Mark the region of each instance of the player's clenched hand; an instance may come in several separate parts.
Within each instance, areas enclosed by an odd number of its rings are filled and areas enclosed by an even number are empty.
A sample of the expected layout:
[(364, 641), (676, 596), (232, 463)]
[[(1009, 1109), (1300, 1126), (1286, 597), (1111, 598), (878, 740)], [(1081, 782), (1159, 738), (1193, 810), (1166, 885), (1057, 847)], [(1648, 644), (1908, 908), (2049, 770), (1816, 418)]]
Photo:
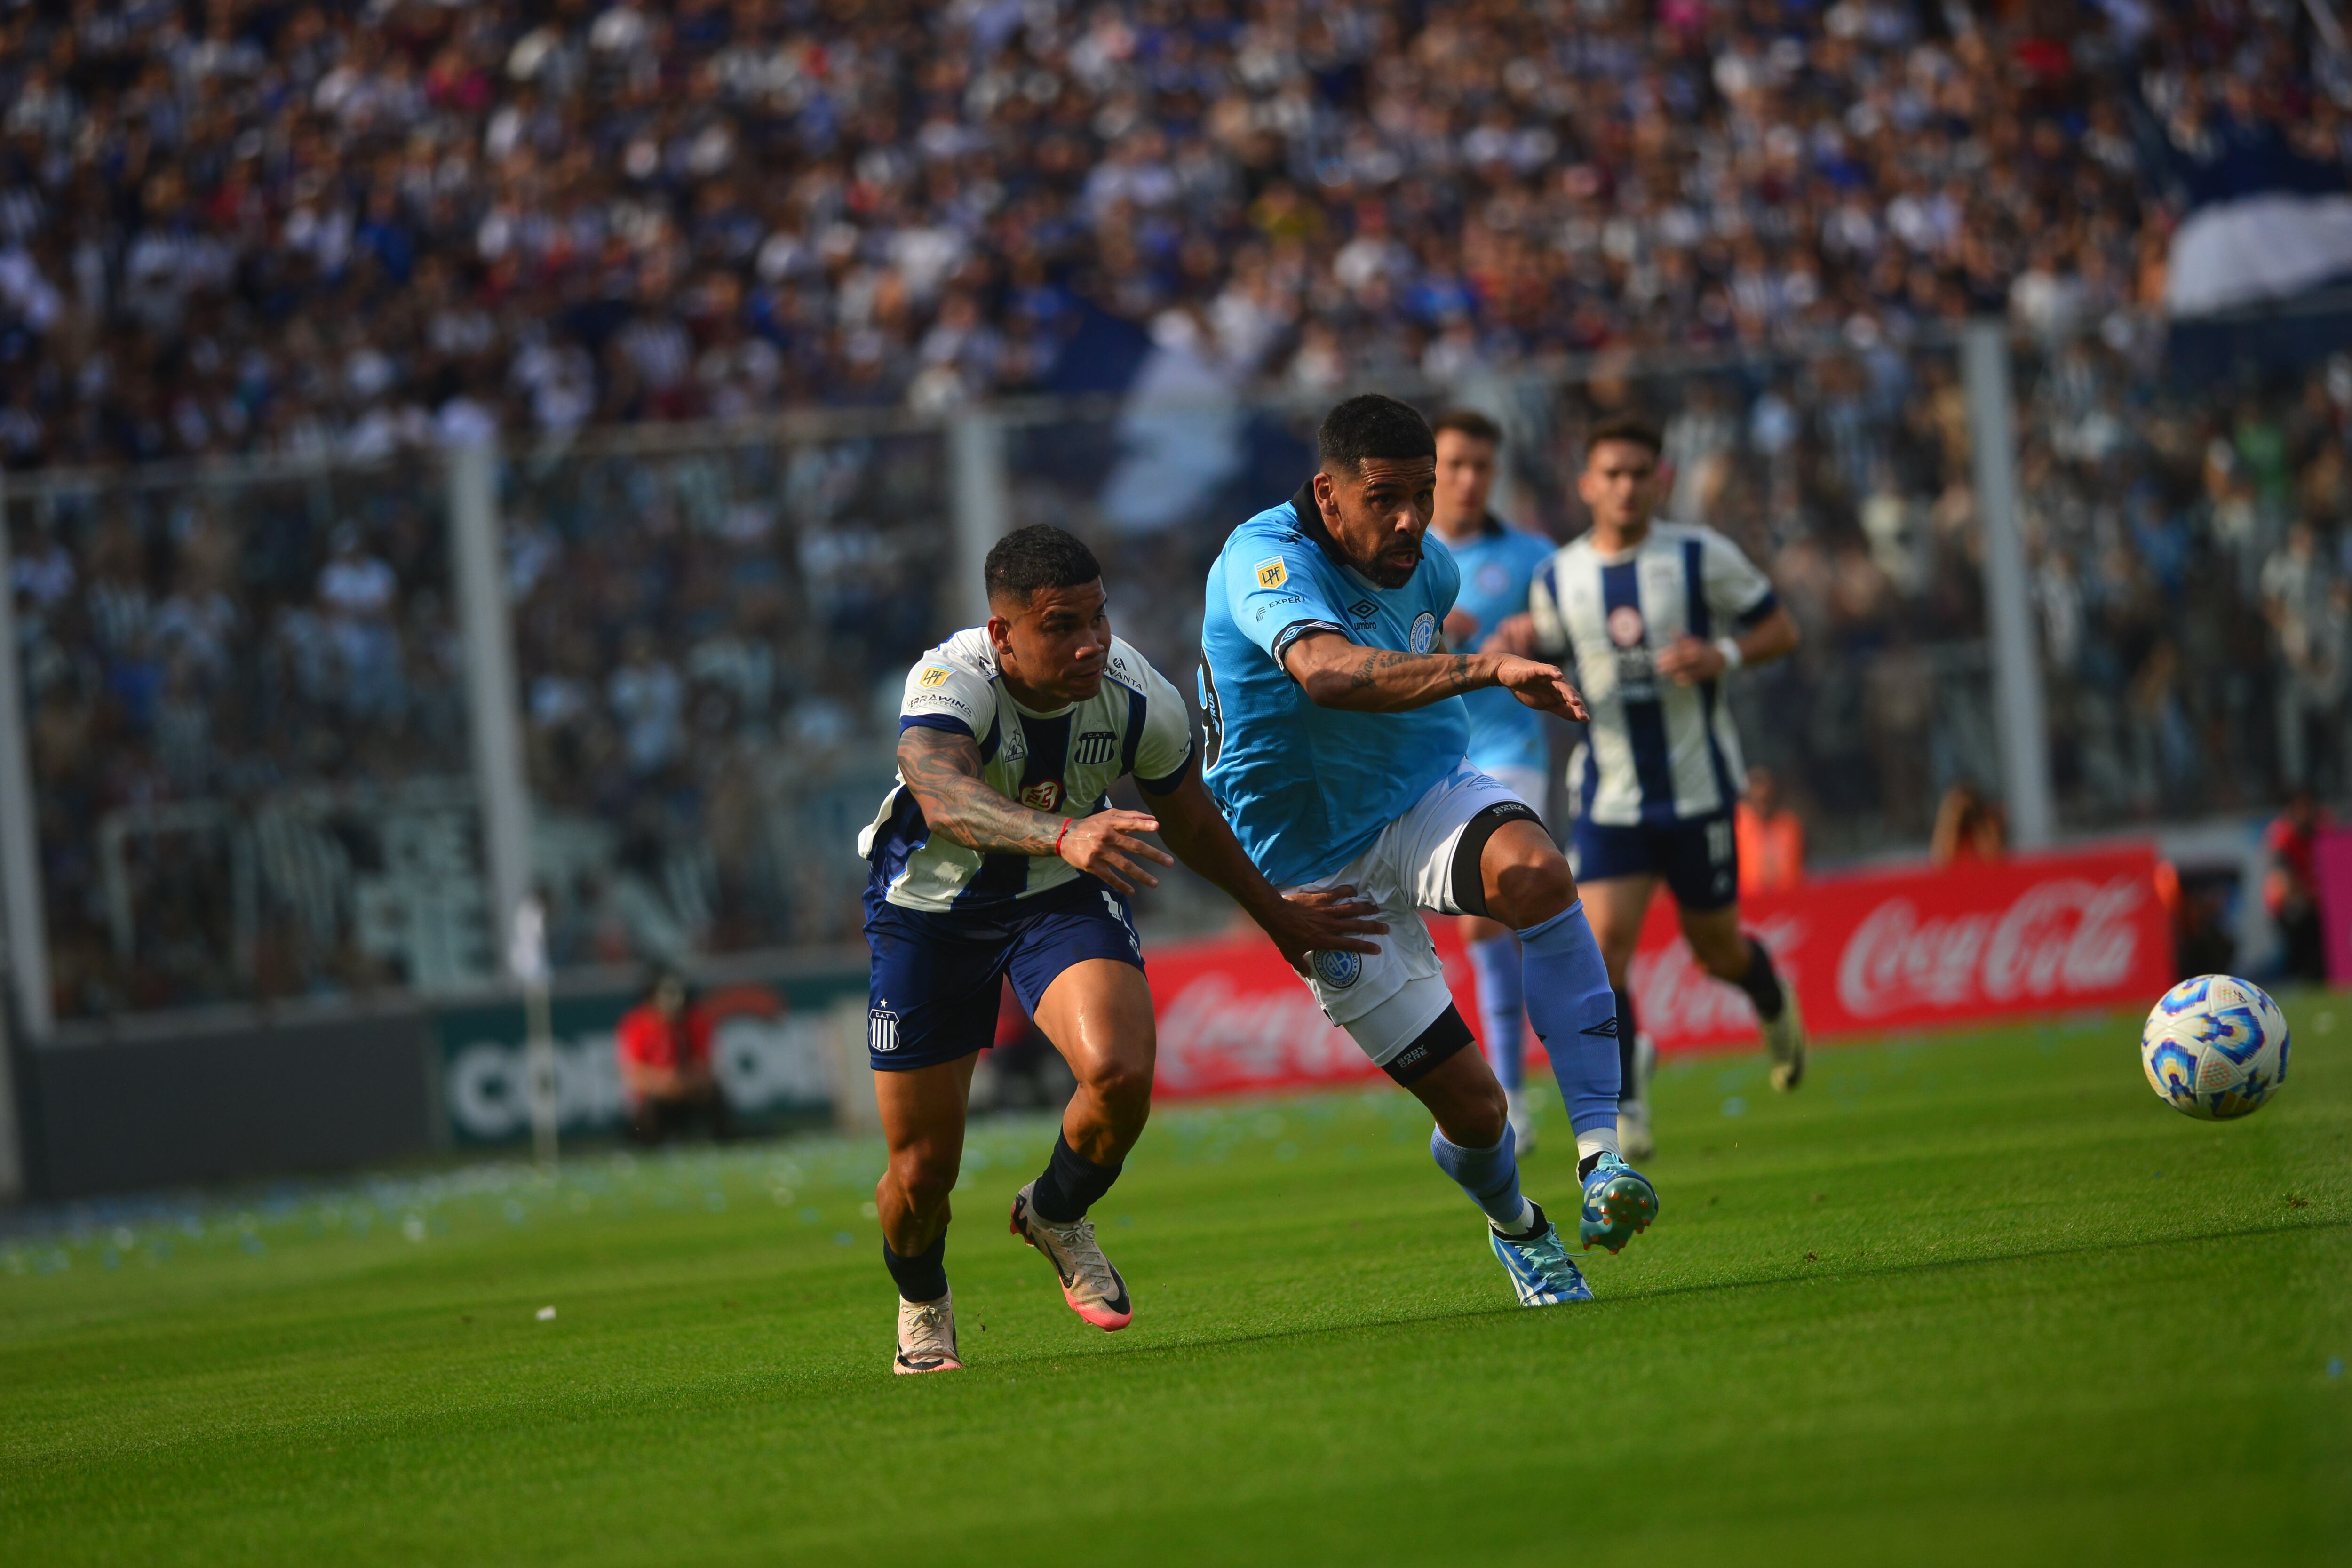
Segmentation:
[(1508, 658), (1502, 660), (1496, 672), (1496, 684), (1512, 692), (1523, 705), (1578, 721), (1586, 721), (1590, 717), (1578, 693), (1569, 685), (1559, 668), (1523, 658)]
[(1727, 662), (1722, 651), (1713, 644), (1685, 635), (1657, 654), (1654, 661), (1656, 671), (1681, 685), (1688, 686), (1720, 677), (1725, 671)]
[(1158, 819), (1147, 814), (1114, 809), (1071, 820), (1060, 837), (1057, 853), (1068, 864), (1094, 876), (1122, 894), (1133, 894), (1136, 885), (1158, 887), (1157, 879), (1140, 867), (1139, 860), (1167, 866), (1175, 863), (1171, 853), (1136, 836), (1159, 830)]
[(1371, 954), (1381, 950), (1370, 938), (1385, 933), (1389, 926), (1378, 918), (1378, 907), (1347, 885), (1284, 896), (1260, 917), (1262, 924), (1286, 961), (1303, 974), (1313, 952), (1338, 951)]

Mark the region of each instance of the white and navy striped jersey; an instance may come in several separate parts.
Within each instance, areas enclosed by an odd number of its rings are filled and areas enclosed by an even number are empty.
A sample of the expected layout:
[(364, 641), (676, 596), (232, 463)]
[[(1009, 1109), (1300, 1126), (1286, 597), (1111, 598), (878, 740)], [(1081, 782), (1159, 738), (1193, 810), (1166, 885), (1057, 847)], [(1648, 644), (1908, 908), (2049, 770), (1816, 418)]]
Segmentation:
[(1717, 681), (1682, 686), (1657, 674), (1654, 657), (1686, 634), (1707, 641), (1747, 629), (1771, 611), (1777, 601), (1769, 579), (1726, 538), (1703, 526), (1654, 523), (1640, 545), (1605, 557), (1586, 534), (1561, 548), (1535, 574), (1528, 602), (1541, 655), (1572, 661), (1571, 676), (1592, 717), (1567, 778), (1580, 817), (1606, 826), (1676, 821), (1727, 810), (1744, 787), (1745, 771), (1736, 728)]
[[(973, 737), (979, 746), (985, 779), (998, 793), (1039, 811), (1083, 817), (1103, 808), (1112, 782), (1131, 773), (1149, 793), (1164, 794), (1181, 781), (1192, 759), (1192, 722), (1178, 691), (1131, 647), (1114, 637), (1102, 688), (1094, 698), (1045, 714), (1024, 710), (1004, 688), (985, 628), (959, 631), (916, 663), (907, 679), (899, 728), (930, 727)], [(929, 911), (973, 910), (1045, 892), (1081, 874), (1059, 857), (982, 853), (931, 832), (919, 805), (901, 781), (887, 796), (874, 822), (860, 835), (859, 850), (872, 867), (869, 892), (900, 907)]]

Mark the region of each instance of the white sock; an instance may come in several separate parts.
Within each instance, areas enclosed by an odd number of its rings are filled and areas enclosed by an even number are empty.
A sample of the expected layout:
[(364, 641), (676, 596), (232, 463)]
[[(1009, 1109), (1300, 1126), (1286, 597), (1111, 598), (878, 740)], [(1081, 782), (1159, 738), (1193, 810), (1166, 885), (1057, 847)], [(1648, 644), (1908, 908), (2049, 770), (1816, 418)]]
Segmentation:
[(1596, 1154), (1605, 1152), (1622, 1156), (1616, 1127), (1612, 1123), (1577, 1133), (1578, 1162), (1580, 1165)]
[(1496, 1225), (1493, 1227), (1499, 1233), (1511, 1236), (1524, 1236), (1534, 1227), (1536, 1221), (1535, 1206), (1522, 1195), (1520, 1215), (1515, 1223), (1507, 1226)]

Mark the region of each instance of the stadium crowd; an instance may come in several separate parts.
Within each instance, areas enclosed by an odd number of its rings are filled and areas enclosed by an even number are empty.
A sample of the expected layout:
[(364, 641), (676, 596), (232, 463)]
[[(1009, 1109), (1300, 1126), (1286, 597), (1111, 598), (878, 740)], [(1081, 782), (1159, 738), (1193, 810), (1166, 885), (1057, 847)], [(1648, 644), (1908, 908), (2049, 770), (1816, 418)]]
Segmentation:
[[(1658, 4), (834, 4), (108, 6), (0, 10), (0, 462), (15, 468), (255, 452), (333, 456), (322, 475), (212, 490), (131, 485), (12, 500), (9, 516), (61, 1014), (432, 982), (493, 959), (425, 952), (419, 932), (464, 927), (434, 890), (476, 886), (446, 543), (407, 450), (472, 436), (740, 416), (798, 403), (942, 407), (982, 395), (1121, 386), (1154, 353), (1180, 389), (1321, 391), (1368, 378), (1458, 384), (1588, 353), (1574, 375), (1484, 382), (1507, 402), (1514, 521), (1565, 538), (1581, 521), (1562, 485), (1590, 420), (1626, 407), (1668, 416), (1677, 515), (1719, 526), (1769, 569), (1808, 632), (1799, 658), (1757, 674), (1755, 742), (1826, 859), (1925, 841), (1943, 793), (1984, 776), (1993, 749), (1964, 404), (1952, 355), (1921, 322), (2004, 309), (2021, 325), (2022, 474), (2063, 810), (2078, 825), (2249, 807), (2301, 784), (2352, 796), (2351, 365), (2227, 390), (2168, 386), (2153, 319), (2172, 213), (2147, 163), (2268, 120), (2307, 154), (2341, 163), (2344, 121), (2294, 15), (2276, 5)], [(887, 760), (887, 696), (944, 613), (948, 455), (935, 432), (793, 445), (714, 432), (510, 463), (503, 506), (539, 860), (561, 965), (765, 948), (854, 931), (854, 889), (805, 847), (853, 835)], [(1110, 562), (1120, 629), (1172, 675), (1192, 668), (1203, 565), (1234, 520), (1293, 486), (1307, 455), (1290, 415), (1241, 399), (1206, 425), (1078, 416), (1010, 432), (1014, 511), (1085, 533)]]
[(2306, 153), (2340, 162), (2345, 124), (2284, 5), (1731, 0), (1300, 5), (1294, 0), (960, 0), (940, 6), (847, 0), (504, 1), (81, 3), (8, 7), (0, 36), (0, 449), (10, 465), (324, 447), (360, 457), (482, 430), (741, 415), (791, 402), (939, 404), (982, 393), (1074, 384), (1102, 375), (1103, 320), (1197, 339), (1227, 376), (1320, 386), (1417, 370), (1438, 379), (1566, 351), (1754, 342), (1823, 331), (1898, 334), (1906, 321), (2013, 305), (2034, 321), (2099, 320), (2158, 287), (2168, 225), (2138, 172), (2142, 142), (2194, 149), (2242, 125), (2276, 124)]

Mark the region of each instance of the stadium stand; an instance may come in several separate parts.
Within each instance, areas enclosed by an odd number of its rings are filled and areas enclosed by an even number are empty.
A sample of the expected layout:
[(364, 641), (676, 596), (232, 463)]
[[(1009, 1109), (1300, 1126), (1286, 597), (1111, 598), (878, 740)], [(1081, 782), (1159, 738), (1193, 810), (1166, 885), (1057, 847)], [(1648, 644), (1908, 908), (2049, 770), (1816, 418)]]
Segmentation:
[[(2076, 826), (2250, 808), (2300, 783), (2347, 795), (2348, 364), (2195, 388), (2168, 372), (2161, 317), (2175, 162), (2264, 134), (2340, 169), (2347, 86), (2279, 7), (1775, 4), (1323, 5), (791, 3), (115, 5), (92, 2), (0, 18), (0, 463), (92, 477), (9, 507), (60, 1016), (402, 986), (443, 991), (488, 973), (440, 483), (416, 458), (496, 429), (509, 444), (500, 486), (539, 867), (559, 966), (764, 950), (854, 934), (856, 879), (804, 848), (852, 834), (889, 764), (878, 688), (944, 623), (950, 462), (936, 418), (982, 399), (1052, 394), (1006, 431), (1014, 512), (1084, 532), (1109, 564), (1121, 631), (1171, 673), (1191, 668), (1202, 565), (1233, 520), (1297, 483), (1302, 409), (1345, 384), (1481, 389), (1508, 426), (1514, 517), (1562, 536), (1579, 524), (1561, 477), (1589, 420), (1630, 405), (1670, 414), (1680, 514), (1717, 525), (1769, 568), (1809, 634), (1801, 656), (1755, 676), (1753, 758), (1776, 769), (1823, 860), (1924, 844), (1937, 797), (1994, 754), (1966, 422), (1949, 324), (1990, 310), (2017, 322), (2021, 470), (2063, 815)], [(813, 405), (877, 421), (873, 436), (789, 437), (749, 421)], [(179, 479), (121, 465), (196, 459)]]
[(1099, 5), (681, 0), (681, 4), (108, 4), (15, 7), (1, 37), (5, 447), (16, 463), (325, 447), (364, 458), (466, 431), (739, 415), (789, 402), (916, 404), (1086, 384), (1142, 324), (1174, 310), (1225, 374), (1314, 387), (1580, 351), (1722, 344), (2013, 307), (2044, 325), (2155, 301), (2168, 227), (2140, 172), (2149, 159), (2266, 128), (2338, 164), (2346, 123), (2279, 7), (1812, 3), (1307, 5), (1153, 0)]

